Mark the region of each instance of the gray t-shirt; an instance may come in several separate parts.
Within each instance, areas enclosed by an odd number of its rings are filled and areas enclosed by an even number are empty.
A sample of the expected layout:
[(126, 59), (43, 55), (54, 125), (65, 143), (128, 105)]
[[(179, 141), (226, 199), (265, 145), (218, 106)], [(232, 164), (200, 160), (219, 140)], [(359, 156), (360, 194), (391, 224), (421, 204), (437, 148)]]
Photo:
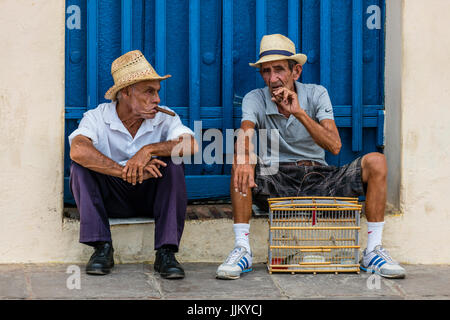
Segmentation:
[[(259, 148), (258, 155), (263, 163), (268, 164), (275, 162), (292, 162), (302, 160), (314, 160), (326, 165), (324, 149), (317, 145), (301, 122), (292, 115), (288, 118), (279, 113), (276, 105), (271, 99), (271, 95), (268, 87), (259, 89), (255, 89), (244, 96), (242, 104), (242, 121), (246, 120), (255, 123), (255, 130), (267, 129), (267, 134), (270, 138), (270, 129), (277, 129), (279, 134), (279, 152), (278, 156), (271, 152), (271, 143), (266, 141), (266, 145), (262, 149), (260, 144), (265, 142), (264, 136), (260, 133), (258, 139)], [(327, 90), (323, 86), (312, 84), (304, 84), (299, 82), (295, 82), (300, 107), (305, 110), (310, 117), (317, 122), (327, 119), (334, 120), (333, 109)], [(269, 152), (263, 152), (265, 148)]]

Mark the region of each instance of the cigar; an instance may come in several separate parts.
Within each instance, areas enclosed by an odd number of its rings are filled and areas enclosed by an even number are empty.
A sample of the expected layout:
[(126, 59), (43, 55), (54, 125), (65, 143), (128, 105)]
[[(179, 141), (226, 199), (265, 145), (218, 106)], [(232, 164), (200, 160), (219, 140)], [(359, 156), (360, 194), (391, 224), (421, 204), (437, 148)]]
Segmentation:
[(167, 114), (171, 116), (175, 116), (176, 114), (174, 112), (161, 108), (157, 106), (155, 109), (160, 112)]

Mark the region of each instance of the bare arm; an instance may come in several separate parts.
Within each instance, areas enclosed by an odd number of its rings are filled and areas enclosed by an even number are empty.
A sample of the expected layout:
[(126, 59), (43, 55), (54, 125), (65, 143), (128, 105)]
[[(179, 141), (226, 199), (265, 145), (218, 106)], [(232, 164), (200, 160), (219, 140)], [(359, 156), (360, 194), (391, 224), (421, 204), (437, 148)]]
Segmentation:
[[(123, 167), (119, 164), (97, 150), (90, 139), (82, 135), (77, 135), (72, 141), (70, 152), (70, 158), (75, 162), (82, 166), (99, 173), (116, 177), (122, 178)], [(142, 181), (152, 178), (156, 178), (161, 176), (159, 170), (160, 166), (166, 166), (165, 163), (157, 159), (153, 159), (144, 167), (145, 169), (142, 173)]]
[(340, 138), (339, 133), (334, 120), (328, 119), (322, 120), (320, 124), (312, 119), (303, 111), (303, 113), (293, 115), (305, 126), (308, 131), (313, 139), (319, 146), (335, 155), (339, 154), (342, 145)]
[(253, 122), (245, 120), (241, 123), (241, 127), (238, 136), (235, 148), (236, 156), (237, 163), (242, 164), (249, 164), (253, 161), (255, 163), (254, 146), (252, 143), (252, 139), (254, 134), (255, 125)]
[(256, 160), (256, 156), (254, 153), (254, 146), (252, 143), (252, 139), (254, 132), (255, 124), (250, 121), (243, 121), (241, 124), (241, 130), (238, 136), (236, 145), (235, 160), (233, 166), (233, 185), (236, 192), (241, 192), (245, 197), (248, 191), (247, 189), (257, 187), (254, 180)]
[(151, 144), (144, 147), (148, 153), (149, 153), (153, 156), (161, 156), (166, 157), (170, 156), (176, 147), (176, 152), (178, 156), (187, 156), (192, 155), (198, 152), (198, 145), (195, 139), (192, 135), (188, 134), (183, 134), (175, 140), (168, 141)]
[(336, 126), (334, 120), (328, 119), (323, 120), (319, 123), (310, 118), (306, 112), (299, 106), (297, 94), (296, 93), (285, 88), (281, 88), (274, 92), (274, 97), (271, 99), (286, 112), (295, 116), (306, 128), (315, 142), (321, 147), (332, 153), (333, 155), (337, 155), (340, 151), (342, 145), (338, 131)]
[(195, 139), (190, 134), (183, 134), (178, 139), (174, 140), (150, 144), (143, 147), (131, 158), (123, 168), (120, 176), (125, 180), (134, 185), (138, 182), (142, 183), (146, 170), (144, 170), (152, 159), (152, 156), (157, 156), (168, 157), (173, 155), (180, 156), (187, 156), (198, 152), (198, 145)]
[(82, 166), (99, 173), (116, 177), (121, 177), (123, 167), (116, 162), (109, 158), (104, 155), (96, 149), (90, 139), (82, 135), (77, 135), (72, 141), (70, 152), (70, 158), (75, 162)]

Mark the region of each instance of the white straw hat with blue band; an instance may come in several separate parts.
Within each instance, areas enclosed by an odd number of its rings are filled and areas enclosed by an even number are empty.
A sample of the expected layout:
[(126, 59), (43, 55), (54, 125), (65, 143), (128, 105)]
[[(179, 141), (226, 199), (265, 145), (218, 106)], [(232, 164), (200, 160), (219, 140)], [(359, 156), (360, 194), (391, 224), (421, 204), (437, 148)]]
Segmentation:
[(265, 35), (262, 39), (260, 45), (260, 51), (259, 60), (254, 63), (249, 63), (249, 65), (256, 68), (260, 68), (261, 64), (266, 62), (273, 61), (291, 59), (289, 60), (294, 60), (303, 66), (307, 60), (307, 56), (303, 54), (296, 52), (295, 44), (288, 38), (280, 34), (273, 34), (271, 35)]

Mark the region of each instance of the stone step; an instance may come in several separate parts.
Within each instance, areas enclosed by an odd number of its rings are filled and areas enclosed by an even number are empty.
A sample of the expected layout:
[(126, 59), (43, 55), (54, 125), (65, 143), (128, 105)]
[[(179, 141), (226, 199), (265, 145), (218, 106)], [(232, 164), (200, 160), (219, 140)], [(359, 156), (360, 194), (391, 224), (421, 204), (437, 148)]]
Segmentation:
[[(185, 226), (177, 258), (181, 261), (190, 262), (221, 262), (233, 248), (234, 242), (232, 211), (230, 203), (219, 203), (217, 204), (200, 204), (188, 205), (187, 209)], [(115, 258), (118, 263), (154, 262), (154, 219), (141, 217), (123, 219), (109, 218), (115, 251)], [(68, 262), (86, 262), (92, 252), (91, 248), (78, 243), (79, 225), (79, 213), (77, 208), (68, 207), (64, 208), (64, 227), (74, 240), (73, 244), (68, 243)], [(251, 242), (254, 255), (257, 253), (255, 261), (265, 262), (267, 254), (268, 228), (268, 213), (261, 212), (255, 207), (251, 224)]]
[[(222, 263), (234, 246), (234, 237), (231, 204), (227, 203), (218, 204), (200, 204), (188, 206), (184, 231), (177, 257), (180, 262), (205, 262)], [(128, 219), (110, 219), (112, 237), (115, 250), (115, 259), (117, 263), (129, 263), (154, 262), (155, 253), (154, 248), (154, 220), (150, 218), (132, 218)], [(80, 263), (87, 262), (93, 251), (91, 247), (83, 245), (78, 242), (79, 232), (79, 216), (77, 208), (65, 208), (63, 224), (67, 236), (65, 237), (67, 249), (67, 253), (62, 262)], [(267, 261), (269, 228), (268, 221), (268, 213), (262, 212), (255, 207), (250, 225), (250, 242), (255, 263), (263, 263)], [(361, 240), (364, 244), (366, 240), (365, 224), (361, 223)]]

